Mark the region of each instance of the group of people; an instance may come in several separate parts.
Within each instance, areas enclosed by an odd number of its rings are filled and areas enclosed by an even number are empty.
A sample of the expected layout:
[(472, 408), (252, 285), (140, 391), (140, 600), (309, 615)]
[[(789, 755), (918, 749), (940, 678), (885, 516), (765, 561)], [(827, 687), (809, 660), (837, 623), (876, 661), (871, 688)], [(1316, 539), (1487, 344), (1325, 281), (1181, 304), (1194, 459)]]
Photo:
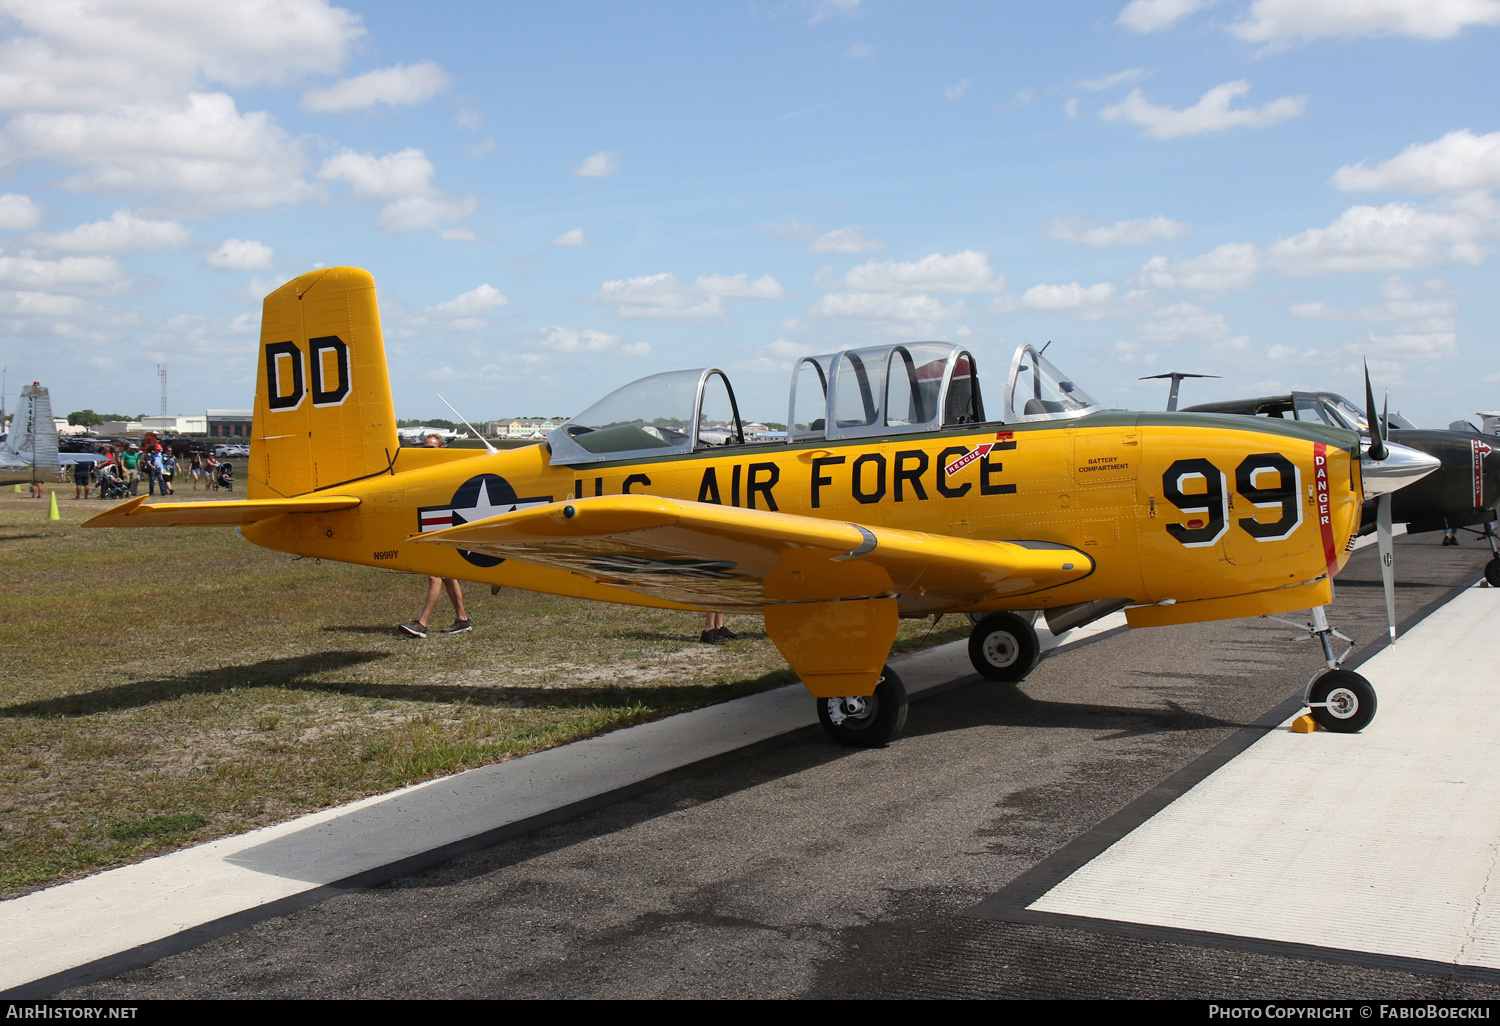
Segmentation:
[[(115, 499), (138, 495), (142, 479), (147, 483), (148, 495), (175, 495), (174, 482), (183, 468), (181, 459), (158, 443), (143, 449), (132, 444), (116, 450), (106, 448), (103, 452), (104, 459), (93, 462), (77, 461), (71, 467), (76, 499), (88, 499), (96, 487), (98, 499)], [(187, 473), (192, 477), (194, 491), (202, 484), (210, 490), (233, 490), (233, 466), (211, 455), (192, 452), (188, 459)], [(41, 497), (40, 485), (33, 483), (33, 494)]]

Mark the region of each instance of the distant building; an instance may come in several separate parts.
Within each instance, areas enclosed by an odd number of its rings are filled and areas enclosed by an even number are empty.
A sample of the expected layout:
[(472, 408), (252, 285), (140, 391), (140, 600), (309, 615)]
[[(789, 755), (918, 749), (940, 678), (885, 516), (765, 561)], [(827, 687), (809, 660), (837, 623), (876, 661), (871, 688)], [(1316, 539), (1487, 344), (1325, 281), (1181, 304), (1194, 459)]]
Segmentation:
[(153, 416), (142, 417), (140, 422), (143, 429), (160, 435), (169, 434), (181, 435), (206, 434), (208, 429), (206, 416), (161, 414)]
[(56, 433), (60, 436), (73, 436), (84, 435), (90, 430), (87, 426), (81, 425), (70, 425), (66, 418), (53, 418), (56, 429)]
[(118, 437), (143, 434), (145, 430), (140, 421), (104, 421), (94, 429), (96, 434), (106, 437)]
[(210, 438), (228, 438), (247, 439), (251, 438), (253, 410), (238, 410), (208, 409), (206, 413), (206, 432)]

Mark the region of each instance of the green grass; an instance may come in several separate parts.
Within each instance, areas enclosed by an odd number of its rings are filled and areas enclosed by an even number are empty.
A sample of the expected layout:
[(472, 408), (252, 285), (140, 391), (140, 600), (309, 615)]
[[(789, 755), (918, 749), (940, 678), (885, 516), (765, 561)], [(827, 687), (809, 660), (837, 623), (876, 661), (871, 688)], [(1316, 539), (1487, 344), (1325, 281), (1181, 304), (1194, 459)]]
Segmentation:
[[(72, 485), (58, 488), (61, 522), (47, 521), (47, 504), (0, 488), (0, 771), (0, 897), (410, 784), (788, 683), (794, 679), (755, 616), (729, 619), (744, 640), (711, 647), (698, 644), (702, 615), (575, 600), (479, 586), (464, 589), (474, 632), (422, 641), (397, 636), (394, 625), (419, 613), (425, 578), (288, 556), (254, 547), (226, 528), (91, 530), (79, 526), (107, 504), (72, 500)], [(896, 647), (906, 649), (966, 637), (967, 622), (951, 616), (934, 631), (929, 620), (903, 623)], [(443, 600), (433, 621), (451, 614)]]

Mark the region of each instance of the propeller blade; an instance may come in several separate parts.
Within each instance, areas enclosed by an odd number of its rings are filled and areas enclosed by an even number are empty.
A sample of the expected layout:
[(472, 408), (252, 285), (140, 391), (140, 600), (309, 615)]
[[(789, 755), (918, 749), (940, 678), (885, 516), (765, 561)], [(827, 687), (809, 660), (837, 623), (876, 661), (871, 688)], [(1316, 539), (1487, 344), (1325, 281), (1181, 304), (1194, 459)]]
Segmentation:
[(1393, 646), (1396, 639), (1396, 624), (1393, 557), (1392, 508), (1392, 493), (1387, 492), (1380, 495), (1377, 501), (1377, 521), (1378, 543), (1385, 600), (1386, 604), (1391, 642)]
[(1383, 442), (1388, 441), (1390, 428), (1388, 412), (1389, 402), (1389, 393), (1387, 388), (1384, 395), (1382, 413), (1380, 425), (1380, 436)]
[(1367, 398), (1367, 422), (1370, 428), (1371, 436), (1370, 446), (1367, 454), (1368, 458), (1377, 462), (1385, 459), (1387, 454), (1379, 423), (1376, 417), (1376, 410), (1367, 362), (1364, 367)]

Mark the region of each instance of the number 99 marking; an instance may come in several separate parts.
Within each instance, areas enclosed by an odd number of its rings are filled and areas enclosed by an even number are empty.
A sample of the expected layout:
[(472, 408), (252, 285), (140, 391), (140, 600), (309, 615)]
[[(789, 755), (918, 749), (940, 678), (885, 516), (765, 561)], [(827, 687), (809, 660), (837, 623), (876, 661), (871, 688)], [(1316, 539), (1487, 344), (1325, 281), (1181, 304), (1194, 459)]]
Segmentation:
[[(1163, 496), (1189, 518), (1186, 524), (1166, 524), (1166, 530), (1186, 547), (1203, 547), (1217, 543), (1228, 529), (1228, 506), (1227, 483), (1224, 473), (1205, 458), (1180, 459), (1170, 465), (1163, 475)], [(1294, 463), (1279, 453), (1259, 453), (1247, 456), (1235, 470), (1236, 491), (1258, 509), (1279, 509), (1282, 513), (1276, 521), (1263, 523), (1252, 517), (1238, 518), (1238, 525), (1259, 542), (1284, 540), (1297, 530), (1303, 519), (1300, 497), (1300, 471)], [(1203, 490), (1185, 491), (1201, 481)]]

